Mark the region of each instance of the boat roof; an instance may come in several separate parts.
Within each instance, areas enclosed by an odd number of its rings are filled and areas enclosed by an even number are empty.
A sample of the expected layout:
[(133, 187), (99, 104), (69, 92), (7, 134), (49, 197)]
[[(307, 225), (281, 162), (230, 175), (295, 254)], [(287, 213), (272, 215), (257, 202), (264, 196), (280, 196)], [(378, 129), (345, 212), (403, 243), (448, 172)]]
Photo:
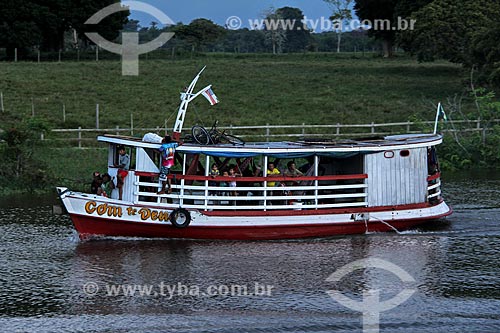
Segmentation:
[[(378, 137), (350, 140), (331, 140), (315, 139), (298, 141), (264, 142), (247, 143), (243, 145), (222, 144), (212, 145), (202, 145), (190, 143), (181, 144), (176, 151), (187, 153), (226, 157), (248, 157), (260, 155), (266, 155), (278, 157), (300, 157), (314, 155), (328, 155), (340, 157), (346, 157), (358, 154), (366, 154), (389, 150), (411, 149), (434, 146), (442, 143), (442, 136), (438, 134), (406, 134), (402, 135), (394, 135), (383, 137)], [(140, 138), (114, 135), (103, 135), (98, 137), (98, 141), (119, 145), (158, 149), (162, 144), (142, 141)]]

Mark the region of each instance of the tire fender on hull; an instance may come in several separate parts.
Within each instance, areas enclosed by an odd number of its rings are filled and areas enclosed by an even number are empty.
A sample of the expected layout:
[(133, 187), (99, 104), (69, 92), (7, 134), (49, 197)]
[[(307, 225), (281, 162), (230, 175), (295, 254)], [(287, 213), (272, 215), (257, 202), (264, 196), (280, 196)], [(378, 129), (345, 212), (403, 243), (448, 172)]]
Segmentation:
[(170, 221), (174, 227), (179, 228), (185, 228), (190, 225), (191, 219), (190, 212), (185, 209), (181, 208), (176, 208), (178, 209), (173, 210), (169, 217)]

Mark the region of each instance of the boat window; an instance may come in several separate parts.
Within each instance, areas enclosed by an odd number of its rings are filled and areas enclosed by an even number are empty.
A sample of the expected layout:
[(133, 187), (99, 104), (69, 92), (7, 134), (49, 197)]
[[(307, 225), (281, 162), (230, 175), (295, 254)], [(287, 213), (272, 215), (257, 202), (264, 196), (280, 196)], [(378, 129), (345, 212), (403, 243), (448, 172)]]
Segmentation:
[(384, 153), (384, 157), (390, 159), (390, 158), (394, 158), (394, 152), (392, 151), (385, 151)]
[(404, 150), (400, 151), (400, 156), (403, 157), (408, 157), (410, 155), (410, 151), (408, 150)]
[(354, 156), (343, 158), (321, 157), (318, 170), (318, 174), (321, 176), (332, 175), (340, 175), (359, 174), (363, 174), (363, 156), (360, 154)]

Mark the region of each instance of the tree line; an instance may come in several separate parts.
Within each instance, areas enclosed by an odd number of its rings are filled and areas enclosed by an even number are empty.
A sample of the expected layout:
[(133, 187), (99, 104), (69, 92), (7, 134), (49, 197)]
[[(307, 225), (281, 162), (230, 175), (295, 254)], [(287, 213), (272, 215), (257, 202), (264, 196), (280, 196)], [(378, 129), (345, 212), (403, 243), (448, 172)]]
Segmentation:
[(404, 50), (417, 57), (419, 61), (432, 61), (436, 59), (445, 59), (455, 63), (461, 64), (472, 72), (477, 71), (479, 75), (478, 80), (485, 83), (500, 86), (500, 26), (497, 21), (500, 16), (500, 2), (496, 0), (356, 0), (354, 7), (356, 14), (362, 19), (388, 19), (393, 26), (400, 18), (411, 19), (416, 22), (413, 30), (397, 31), (398, 30), (369, 31), (370, 35), (381, 41), (384, 47), (384, 55), (390, 58), (393, 45), (397, 45)]
[(5, 48), (8, 59), (12, 59), (16, 49), (19, 59), (26, 57), (28, 53), (34, 49), (45, 51), (57, 51), (66, 48), (69, 42), (73, 48), (85, 47), (91, 43), (85, 36), (85, 32), (96, 31), (106, 38), (111, 40), (116, 38), (126, 22), (130, 13), (125, 11), (111, 15), (103, 20), (97, 27), (84, 24), (94, 14), (106, 6), (119, 2), (121, 0), (94, 0), (76, 1), (54, 0), (2, 0), (0, 11), (0, 48)]

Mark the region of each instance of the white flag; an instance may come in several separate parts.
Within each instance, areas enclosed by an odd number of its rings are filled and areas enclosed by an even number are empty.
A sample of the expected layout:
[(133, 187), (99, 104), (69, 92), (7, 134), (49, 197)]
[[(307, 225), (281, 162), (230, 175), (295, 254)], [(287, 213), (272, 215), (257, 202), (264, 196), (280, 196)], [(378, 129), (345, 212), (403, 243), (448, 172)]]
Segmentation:
[(209, 88), (202, 92), (202, 95), (209, 101), (212, 106), (218, 103), (219, 103), (219, 101), (217, 97), (214, 93), (210, 87)]

